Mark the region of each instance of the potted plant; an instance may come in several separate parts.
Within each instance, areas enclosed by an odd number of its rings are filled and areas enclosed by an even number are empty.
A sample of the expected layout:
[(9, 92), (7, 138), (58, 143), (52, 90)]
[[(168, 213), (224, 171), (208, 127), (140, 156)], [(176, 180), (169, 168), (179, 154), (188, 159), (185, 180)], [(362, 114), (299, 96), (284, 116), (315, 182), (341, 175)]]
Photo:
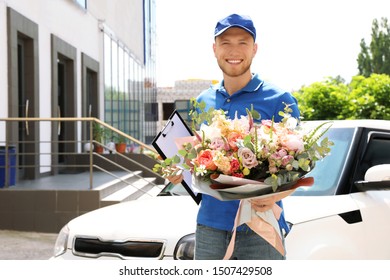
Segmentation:
[(127, 144), (126, 141), (126, 137), (122, 135), (118, 134), (119, 135), (115, 136), (115, 147), (117, 152), (120, 153), (125, 153), (126, 151)]
[(94, 144), (94, 148), (95, 152), (100, 153), (100, 154), (103, 153), (104, 149), (102, 145), (99, 145), (103, 143), (103, 140), (104, 142), (106, 131), (105, 133), (105, 128), (98, 123), (95, 122), (93, 126), (93, 138), (97, 143)]

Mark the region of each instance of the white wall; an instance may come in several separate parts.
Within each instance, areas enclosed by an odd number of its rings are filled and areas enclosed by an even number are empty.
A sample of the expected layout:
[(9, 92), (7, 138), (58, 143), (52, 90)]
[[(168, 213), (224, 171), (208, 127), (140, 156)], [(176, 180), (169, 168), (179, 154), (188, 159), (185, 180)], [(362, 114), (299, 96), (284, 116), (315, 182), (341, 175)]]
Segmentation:
[[(46, 106), (51, 99), (51, 66), (50, 57), (51, 53), (50, 38), (52, 33), (73, 46), (77, 49), (77, 70), (81, 70), (81, 53), (83, 52), (94, 59), (100, 62), (100, 92), (103, 92), (103, 45), (102, 33), (99, 28), (103, 24), (115, 33), (115, 37), (125, 43), (139, 60), (143, 61), (143, 2), (139, 0), (89, 0), (87, 12), (81, 8), (72, 0), (0, 0), (0, 61), (2, 61), (0, 68), (0, 95), (2, 99), (7, 96), (7, 33), (6, 14), (7, 6), (12, 8), (38, 25), (39, 31), (39, 89), (41, 98), (40, 111), (40, 117), (51, 117), (50, 106)], [(7, 102), (0, 102), (0, 117), (7, 117)], [(81, 93), (81, 75), (77, 75), (77, 90)], [(81, 115), (81, 95), (78, 93), (78, 115)]]
[[(8, 116), (8, 93), (7, 95), (8, 90), (7, 69), (7, 28), (6, 21), (7, 15), (5, 2), (2, 0), (0, 0), (0, 96), (1, 100), (0, 105), (0, 118), (4, 118)], [(5, 129), (4, 123), (0, 122), (0, 141), (4, 141), (4, 133), (2, 133)]]
[[(87, 12), (78, 6), (73, 0), (0, 0), (0, 117), (8, 117), (8, 96), (7, 51), (7, 7), (10, 7), (38, 25), (39, 41), (39, 92), (40, 98), (39, 111), (39, 117), (51, 117), (51, 33), (77, 49), (77, 116), (81, 116), (81, 52), (85, 54), (99, 62), (100, 68), (99, 86), (101, 110), (103, 113), (103, 94), (104, 90), (103, 77), (103, 34), (100, 29), (102, 23), (115, 33), (115, 37), (123, 41), (138, 58), (143, 62), (143, 8), (141, 0), (89, 0)], [(50, 141), (50, 125), (42, 123), (40, 127), (40, 135), (42, 141)], [(0, 121), (0, 141), (5, 141), (5, 124)], [(41, 145), (41, 151), (50, 151), (50, 145)], [(41, 158), (43, 164), (51, 158)]]
[(120, 40), (126, 44), (139, 61), (144, 61), (144, 39), (142, 31), (143, 31), (143, 1), (137, 0), (95, 0), (91, 1), (88, 1), (88, 11), (100, 20), (112, 30), (114, 30), (116, 38)]

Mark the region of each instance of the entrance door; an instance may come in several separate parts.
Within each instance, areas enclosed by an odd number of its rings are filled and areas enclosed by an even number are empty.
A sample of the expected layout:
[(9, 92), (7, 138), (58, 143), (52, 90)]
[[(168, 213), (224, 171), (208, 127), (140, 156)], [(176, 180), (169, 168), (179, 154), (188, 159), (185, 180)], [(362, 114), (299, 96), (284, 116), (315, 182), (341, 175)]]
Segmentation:
[(98, 106), (97, 85), (97, 73), (89, 69), (87, 69), (86, 74), (86, 93), (87, 117), (93, 117), (98, 118)]
[[(99, 118), (99, 104), (98, 85), (99, 67), (99, 63), (87, 55), (83, 53), (82, 56), (82, 117), (92, 117)], [(83, 123), (83, 135), (84, 143), (88, 143), (90, 140), (90, 123)]]
[[(58, 97), (58, 106), (57, 117), (64, 117), (65, 115), (67, 103), (66, 105), (66, 70), (65, 72), (66, 65), (65, 61), (61, 59), (58, 59), (57, 70), (57, 75), (58, 75), (57, 79), (58, 83), (57, 85), (58, 93), (57, 91)], [(57, 147), (58, 151), (58, 163), (60, 164), (64, 163), (65, 148), (66, 134), (66, 122), (60, 122), (57, 129), (58, 137)]]
[[(33, 79), (34, 75), (34, 62), (31, 58), (33, 51), (33, 40), (23, 35), (19, 34), (17, 44), (17, 79), (18, 117), (23, 118), (28, 117), (32, 117), (35, 115), (34, 110), (35, 97), (34, 90), (34, 83)], [(18, 139), (16, 148), (18, 156), (18, 179), (34, 179), (36, 176), (36, 169), (38, 168), (35, 163), (35, 160), (38, 156), (37, 151), (35, 148), (36, 144), (35, 129), (40, 124), (32, 122), (26, 121), (17, 123), (18, 131)]]
[[(25, 90), (25, 70), (24, 66), (25, 62), (25, 46), (23, 40), (19, 39), (17, 47), (18, 53), (18, 60), (17, 62), (18, 66), (17, 70), (18, 84), (18, 117), (28, 117), (29, 101), (26, 97)], [(18, 174), (20, 179), (23, 179), (25, 174), (25, 169), (26, 163), (24, 155), (26, 151), (25, 145), (26, 137), (28, 134), (28, 122), (18, 122), (18, 138), (19, 142), (18, 147), (18, 159), (19, 167)]]
[[(57, 118), (73, 118), (77, 116), (76, 79), (76, 60), (77, 54), (76, 49), (56, 36), (52, 35), (52, 117)], [(76, 163), (74, 155), (77, 151), (77, 122), (71, 121), (57, 121), (52, 123), (52, 174), (67, 172), (75, 172), (74, 167)]]
[[(8, 117), (39, 117), (39, 74), (38, 63), (39, 59), (38, 40), (38, 25), (15, 11), (9, 7), (7, 9), (7, 19), (8, 27), (7, 31), (8, 67)], [(7, 124), (7, 135), (9, 144), (14, 145), (18, 155), (17, 160), (17, 179), (37, 179), (40, 175), (40, 163), (39, 122), (25, 121), (23, 122), (11, 122)], [(16, 49), (16, 56), (14, 52)]]

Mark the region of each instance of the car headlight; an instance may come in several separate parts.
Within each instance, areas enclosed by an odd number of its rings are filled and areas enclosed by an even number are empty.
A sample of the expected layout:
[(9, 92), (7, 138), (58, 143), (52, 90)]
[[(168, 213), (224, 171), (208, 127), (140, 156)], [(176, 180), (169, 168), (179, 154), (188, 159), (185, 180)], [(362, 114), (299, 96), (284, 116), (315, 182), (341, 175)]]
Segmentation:
[(194, 259), (195, 241), (195, 234), (190, 234), (181, 238), (178, 242), (175, 248), (174, 253), (174, 259), (177, 260), (192, 260)]
[(67, 225), (65, 225), (61, 230), (58, 235), (54, 248), (54, 256), (56, 257), (66, 252), (67, 248), (68, 239), (69, 235), (69, 229)]

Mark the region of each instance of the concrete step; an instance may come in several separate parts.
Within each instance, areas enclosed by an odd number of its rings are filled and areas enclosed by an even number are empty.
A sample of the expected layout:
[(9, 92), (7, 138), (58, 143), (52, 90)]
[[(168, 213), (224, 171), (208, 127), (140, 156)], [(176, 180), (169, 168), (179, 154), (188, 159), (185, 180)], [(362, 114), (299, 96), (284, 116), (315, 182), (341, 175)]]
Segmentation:
[(139, 180), (142, 173), (141, 171), (134, 171), (134, 172), (126, 174), (101, 185), (93, 189), (99, 191), (100, 195), (101, 200), (102, 199), (122, 189), (136, 181)]
[(165, 186), (166, 185), (153, 185), (152, 188), (145, 193), (144, 193), (137, 199), (149, 199), (147, 198), (155, 197), (162, 191)]
[(122, 202), (136, 199), (143, 195), (146, 192), (150, 190), (150, 186), (154, 185), (150, 183), (152, 183), (157, 179), (152, 177), (150, 178), (142, 178), (137, 180), (115, 192), (101, 199), (101, 203), (102, 207)]

